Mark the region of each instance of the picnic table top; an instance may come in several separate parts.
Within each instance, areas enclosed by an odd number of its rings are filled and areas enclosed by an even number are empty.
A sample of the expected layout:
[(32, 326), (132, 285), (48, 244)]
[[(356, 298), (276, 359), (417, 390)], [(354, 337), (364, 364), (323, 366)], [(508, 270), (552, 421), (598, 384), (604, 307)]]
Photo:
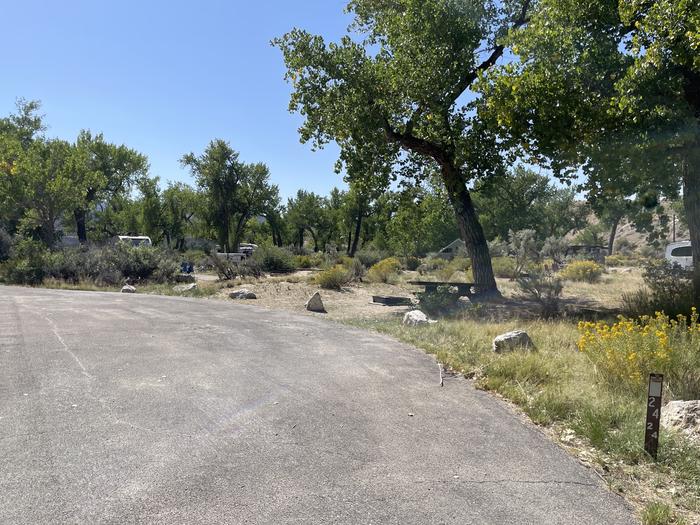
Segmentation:
[(429, 285), (444, 286), (474, 286), (476, 283), (464, 282), (454, 282), (432, 281), (408, 281), (408, 284), (423, 286)]

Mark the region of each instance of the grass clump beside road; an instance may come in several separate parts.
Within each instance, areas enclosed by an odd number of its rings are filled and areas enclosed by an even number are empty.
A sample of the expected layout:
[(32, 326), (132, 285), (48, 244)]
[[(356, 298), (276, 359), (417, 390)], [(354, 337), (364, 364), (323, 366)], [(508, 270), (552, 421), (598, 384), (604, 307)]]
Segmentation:
[[(140, 294), (202, 298), (212, 297), (218, 294), (222, 288), (222, 284), (217, 282), (205, 282), (199, 281), (196, 288), (186, 291), (179, 291), (175, 289), (175, 285), (171, 283), (141, 283), (137, 285), (137, 292)], [(119, 292), (122, 286), (105, 286), (90, 280), (83, 280), (74, 283), (56, 279), (45, 279), (41, 287), (52, 289), (88, 291)]]
[[(611, 362), (610, 369), (601, 373), (598, 364), (608, 359), (605, 339), (590, 334), (591, 327), (562, 320), (521, 322), (488, 322), (472, 320), (443, 320), (436, 324), (407, 329), (392, 320), (356, 323), (395, 337), (435, 355), (444, 365), (475, 380), (479, 388), (495, 392), (518, 405), (536, 423), (545, 427), (571, 449), (603, 475), (613, 489), (623, 494), (641, 509), (646, 523), (693, 523), (700, 519), (700, 448), (672, 432), (662, 431), (658, 460), (654, 462), (644, 453), (643, 444), (646, 393), (643, 383), (633, 374), (635, 383), (611, 380), (610, 373), (617, 365)], [(494, 336), (518, 328), (527, 330), (539, 350), (535, 352), (516, 352), (499, 355), (492, 352), (491, 345)], [(662, 370), (668, 374), (682, 374), (674, 368), (688, 365), (693, 354), (697, 374), (697, 347), (683, 346), (678, 339), (672, 341), (679, 355)], [(670, 320), (660, 319), (653, 335), (662, 347), (664, 337), (657, 337), (656, 331), (664, 321), (671, 330)], [(664, 507), (669, 507), (666, 521), (654, 521)], [(629, 377), (630, 368), (619, 368), (620, 377)], [(640, 375), (645, 372), (641, 356), (636, 365)], [(630, 342), (643, 331), (643, 325), (638, 332), (630, 333)], [(667, 400), (681, 391), (665, 392)], [(649, 352), (657, 350), (649, 343)], [(616, 344), (626, 344), (621, 338)], [(682, 395), (694, 394), (686, 390)]]

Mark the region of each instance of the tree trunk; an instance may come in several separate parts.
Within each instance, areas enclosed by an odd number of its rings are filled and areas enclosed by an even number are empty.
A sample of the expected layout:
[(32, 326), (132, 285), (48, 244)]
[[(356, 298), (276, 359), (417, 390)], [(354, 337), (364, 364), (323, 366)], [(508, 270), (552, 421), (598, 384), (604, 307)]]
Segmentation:
[(314, 245), (314, 252), (319, 252), (318, 243), (317, 237), (313, 229), (309, 228), (308, 227), (308, 231), (311, 233)]
[(232, 248), (233, 252), (238, 252), (239, 250), (240, 243), (247, 218), (247, 214), (242, 214), (237, 223), (236, 228), (234, 234), (234, 239)]
[(220, 227), (219, 232), (219, 240), (220, 248), (223, 253), (229, 253), (230, 232), (228, 225), (225, 224)]
[(82, 209), (77, 209), (73, 211), (76, 224), (76, 230), (78, 238), (80, 243), (83, 244), (87, 243), (86, 220), (86, 210)]
[(682, 164), (683, 194), (683, 201), (690, 237), (693, 259), (693, 288), (694, 304), (700, 307), (700, 152), (698, 147), (695, 151), (691, 151), (688, 159)]
[(490, 255), (486, 239), (463, 175), (456, 166), (445, 163), (441, 166), (442, 177), (449, 195), (450, 200), (455, 211), (461, 238), (465, 241), (466, 248), (472, 262), (472, 270), (477, 293), (486, 296), (500, 296), (493, 272)]
[(614, 245), (615, 240), (619, 223), (622, 217), (616, 217), (613, 221), (610, 232), (609, 236), (608, 245), (608, 255), (613, 255)]
[(52, 249), (56, 241), (55, 223), (55, 219), (51, 217), (41, 222), (42, 224), (39, 230), (40, 238), (47, 248)]
[(358, 247), (361, 230), (364, 212), (361, 206), (358, 212), (355, 228), (354, 238), (349, 254), (350, 257), (354, 257)]

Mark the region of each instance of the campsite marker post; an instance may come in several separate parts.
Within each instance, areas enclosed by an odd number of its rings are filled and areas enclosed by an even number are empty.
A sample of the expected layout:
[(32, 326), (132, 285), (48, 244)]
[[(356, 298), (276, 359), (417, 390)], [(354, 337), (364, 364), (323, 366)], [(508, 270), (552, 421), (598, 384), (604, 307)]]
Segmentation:
[(663, 380), (663, 375), (659, 374), (650, 374), (647, 401), (647, 410), (644, 447), (646, 452), (655, 459), (657, 458), (660, 424), (662, 394)]

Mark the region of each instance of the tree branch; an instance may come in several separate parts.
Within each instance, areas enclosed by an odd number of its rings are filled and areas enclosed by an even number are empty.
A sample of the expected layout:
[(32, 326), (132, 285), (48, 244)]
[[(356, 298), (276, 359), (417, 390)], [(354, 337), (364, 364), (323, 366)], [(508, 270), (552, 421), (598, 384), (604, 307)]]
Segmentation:
[[(447, 100), (450, 104), (454, 103), (473, 83), (481, 73), (492, 67), (503, 54), (505, 47), (503, 44), (497, 44), (494, 48), (489, 56), (477, 66), (466, 74), (451, 93)], [(528, 22), (527, 12), (531, 4), (531, 0), (524, 0), (521, 10), (518, 16), (513, 22), (509, 29), (510, 30), (516, 29), (522, 26)]]
[(388, 141), (397, 143), (404, 147), (405, 149), (431, 157), (442, 166), (451, 163), (451, 158), (447, 151), (439, 145), (424, 139), (416, 137), (410, 133), (402, 133), (395, 130), (386, 118), (384, 118), (384, 130)]

